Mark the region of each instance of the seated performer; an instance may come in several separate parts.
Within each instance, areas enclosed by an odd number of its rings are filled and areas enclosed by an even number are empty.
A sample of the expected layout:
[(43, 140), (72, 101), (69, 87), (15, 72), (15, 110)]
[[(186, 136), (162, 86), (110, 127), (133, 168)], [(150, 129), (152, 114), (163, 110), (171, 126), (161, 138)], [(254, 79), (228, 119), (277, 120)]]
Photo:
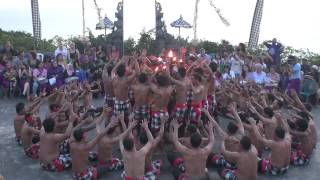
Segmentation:
[(295, 166), (299, 166), (306, 165), (308, 164), (310, 160), (310, 156), (311, 156), (316, 144), (317, 143), (313, 140), (314, 138), (313, 133), (310, 126), (309, 127), (308, 119), (299, 119), (295, 122), (296, 126), (296, 130), (290, 130), (290, 133), (296, 137), (297, 137), (300, 143), (299, 147), (295, 149), (292, 149), (291, 156), (291, 164)]
[(124, 161), (124, 167), (125, 171), (123, 172), (122, 177), (125, 180), (152, 180), (156, 179), (159, 175), (159, 171), (157, 170), (145, 173), (145, 160), (146, 156), (152, 147), (153, 139), (153, 137), (148, 127), (148, 122), (144, 120), (143, 120), (141, 125), (144, 130), (145, 130), (147, 135), (148, 141), (140, 150), (137, 150), (134, 143), (132, 138), (127, 137), (125, 138), (121, 138), (119, 144), (120, 148)]
[(183, 158), (169, 154), (168, 155), (169, 162), (170, 162), (174, 169), (173, 172), (176, 180), (183, 179), (193, 180), (204, 179), (209, 179), (208, 173), (206, 167), (206, 163), (208, 156), (212, 150), (214, 142), (213, 127), (213, 123), (216, 127), (216, 123), (210, 120), (207, 128), (209, 135), (209, 142), (206, 146), (202, 148), (200, 147), (202, 140), (201, 135), (197, 132), (190, 135), (191, 149), (181, 144), (178, 139), (178, 131), (179, 125), (177, 120), (173, 120), (173, 142), (177, 150), (182, 154)]
[(21, 139), (21, 130), (23, 125), (25, 121), (25, 114), (28, 113), (34, 114), (35, 112), (39, 110), (39, 106), (41, 102), (41, 98), (38, 98), (33, 101), (33, 103), (27, 108), (26, 108), (24, 103), (18, 103), (16, 106), (16, 112), (17, 114), (15, 118), (14, 117), (14, 122), (15, 138), (18, 144), (20, 145), (22, 144)]
[(62, 134), (58, 133), (54, 133), (54, 131), (56, 124), (54, 120), (50, 118), (45, 119), (43, 122), (43, 127), (45, 127), (41, 130), (40, 137), (40, 154), (39, 152), (40, 165), (44, 170), (51, 171), (55, 171), (60, 172), (65, 170), (71, 167), (71, 159), (70, 154), (65, 154), (65, 152), (61, 152), (59, 146), (63, 141), (70, 137), (72, 131), (74, 120), (75, 122), (76, 118), (74, 114), (71, 114), (70, 117), (66, 131)]
[(33, 159), (38, 159), (39, 157), (39, 144), (33, 142), (33, 138), (34, 136), (38, 136), (40, 132), (41, 131), (34, 126), (36, 126), (36, 122), (35, 118), (37, 118), (31, 114), (26, 114), (25, 117), (25, 122), (22, 127), (21, 132), (21, 139), (22, 145), (27, 156)]
[(238, 152), (234, 152), (228, 151), (225, 149), (224, 140), (224, 135), (220, 133), (220, 134), (222, 138), (221, 152), (223, 156), (236, 162), (236, 169), (230, 169), (226, 167), (223, 167), (218, 170), (218, 173), (221, 178), (227, 180), (253, 180), (257, 179), (257, 151), (253, 145), (251, 144), (251, 140), (247, 136), (243, 136), (241, 140), (240, 139), (239, 150)]
[(88, 161), (89, 151), (92, 150), (102, 137), (107, 133), (108, 129), (109, 128), (106, 128), (102, 131), (100, 133), (98, 132), (97, 136), (92, 140), (88, 142), (86, 140), (84, 135), (85, 131), (81, 128), (79, 128), (75, 130), (74, 129), (72, 137), (70, 141), (70, 152), (72, 161), (72, 165), (73, 179), (78, 180), (88, 179), (95, 180), (100, 177), (104, 175), (107, 171), (107, 167), (99, 167), (97, 168), (88, 166)]
[(288, 131), (288, 125), (283, 118), (282, 120), (281, 118), (279, 124), (282, 126), (279, 126), (275, 129), (274, 136), (273, 140), (268, 140), (260, 135), (260, 134), (256, 125), (256, 121), (252, 118), (250, 118), (249, 121), (258, 140), (262, 141), (263, 144), (271, 149), (271, 154), (270, 158), (267, 158), (259, 160), (258, 165), (258, 172), (262, 174), (281, 175), (285, 174), (287, 171), (289, 167), (290, 162), (291, 144), (291, 137)]

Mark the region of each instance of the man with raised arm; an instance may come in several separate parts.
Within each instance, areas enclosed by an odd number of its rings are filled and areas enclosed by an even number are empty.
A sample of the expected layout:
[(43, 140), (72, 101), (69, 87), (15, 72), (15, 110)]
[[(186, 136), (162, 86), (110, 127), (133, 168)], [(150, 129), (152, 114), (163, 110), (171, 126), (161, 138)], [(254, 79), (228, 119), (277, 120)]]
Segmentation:
[(138, 83), (131, 86), (131, 87), (133, 91), (135, 103), (134, 104), (134, 118), (137, 120), (149, 119), (149, 108), (148, 104), (149, 96), (151, 92), (150, 86), (147, 84), (148, 80), (148, 78), (147, 74), (143, 73), (141, 73), (138, 77)]
[(103, 71), (102, 76), (103, 85), (105, 96), (105, 104), (109, 107), (113, 108), (114, 104), (115, 97), (114, 96), (114, 91), (112, 79), (112, 70), (114, 66), (110, 64), (106, 64)]
[(152, 147), (153, 141), (153, 137), (148, 127), (148, 123), (146, 120), (142, 120), (142, 127), (146, 132), (148, 140), (148, 142), (139, 150), (136, 149), (135, 144), (132, 138), (127, 137), (125, 138), (121, 137), (119, 144), (121, 152), (123, 157), (124, 163), (124, 168), (125, 170), (122, 175), (123, 179), (128, 180), (142, 180), (140, 179), (149, 180), (155, 180), (158, 175), (158, 171), (154, 171), (145, 173), (145, 160), (146, 156)]
[(153, 133), (157, 133), (160, 129), (161, 123), (161, 117), (164, 116), (168, 116), (168, 112), (167, 108), (173, 90), (172, 86), (169, 85), (169, 80), (167, 76), (163, 74), (157, 74), (156, 73), (155, 78), (157, 85), (152, 83), (151, 82), (150, 87), (151, 89), (154, 94), (154, 101), (151, 107), (151, 124), (150, 128)]
[(40, 130), (36, 128), (36, 125), (35, 116), (31, 114), (26, 114), (25, 117), (25, 122), (22, 127), (21, 132), (21, 139), (22, 145), (27, 156), (33, 159), (38, 159), (39, 157), (39, 144), (33, 142), (33, 137), (39, 135), (40, 131)]
[(175, 79), (171, 77), (169, 69), (167, 70), (167, 74), (172, 83), (176, 85), (175, 87), (176, 97), (176, 103), (172, 113), (174, 118), (176, 118), (177, 119), (179, 123), (181, 123), (185, 121), (184, 117), (187, 106), (186, 102), (187, 90), (191, 88), (191, 83), (190, 79), (186, 77), (186, 69), (183, 67), (179, 67), (178, 70), (178, 79)]
[(125, 117), (128, 117), (130, 113), (130, 101), (128, 95), (129, 86), (134, 79), (136, 75), (136, 71), (133, 71), (131, 75), (129, 76), (126, 75), (126, 70), (125, 59), (123, 58), (114, 68), (112, 71), (112, 75), (115, 74), (117, 75), (113, 77), (112, 81), (115, 95), (114, 114), (118, 114), (122, 112), (126, 113), (125, 114)]
[[(112, 156), (112, 150), (114, 145), (119, 142), (119, 140), (128, 134), (136, 126), (137, 122), (138, 121), (134, 121), (134, 122), (130, 124), (128, 128), (126, 128), (126, 125), (124, 121), (124, 116), (123, 114), (119, 116), (118, 116), (116, 120), (111, 120), (107, 126), (108, 130), (106, 134), (100, 139), (98, 143), (97, 154), (98, 165), (99, 167), (104, 166), (106, 166), (109, 171), (117, 170), (121, 170), (124, 166), (123, 161), (119, 159)], [(112, 129), (113, 129), (120, 124), (118, 123), (121, 123), (122, 128), (126, 130), (122, 133), (116, 136), (114, 136)], [(99, 118), (96, 122), (96, 128), (98, 133), (102, 132), (101, 131), (100, 125), (103, 118)], [(105, 112), (106, 116), (108, 113), (106, 110)]]
[(251, 140), (247, 136), (243, 136), (240, 141), (239, 147), (239, 151), (237, 152), (232, 152), (225, 149), (224, 140), (224, 135), (219, 132), (222, 138), (221, 153), (223, 156), (237, 163), (237, 168), (236, 170), (223, 167), (218, 170), (218, 173), (221, 178), (227, 180), (253, 180), (257, 179), (257, 151), (253, 145), (251, 144)]
[(102, 137), (107, 133), (108, 129), (109, 128), (105, 128), (102, 132), (98, 133), (96, 137), (90, 141), (86, 141), (84, 134), (85, 132), (83, 128), (78, 128), (73, 131), (72, 139), (71, 137), (70, 144), (70, 150), (72, 161), (72, 163), (73, 179), (77, 180), (90, 179), (95, 180), (100, 177), (104, 175), (107, 171), (107, 167), (99, 167), (97, 168), (88, 166), (88, 161), (89, 151), (92, 150)]
[(280, 123), (279, 121), (280, 126), (279, 126), (275, 129), (274, 136), (272, 140), (269, 140), (261, 136), (256, 125), (256, 121), (252, 118), (249, 118), (249, 121), (256, 136), (258, 140), (262, 141), (263, 144), (271, 149), (271, 154), (270, 158), (267, 158), (259, 160), (258, 165), (258, 172), (262, 174), (281, 175), (285, 174), (287, 171), (289, 167), (290, 162), (291, 146), (291, 135), (290, 137), (287, 121), (286, 123), (284, 119), (279, 119)]
[(72, 131), (73, 125), (76, 119), (76, 115), (72, 112), (71, 114), (70, 112), (70, 117), (66, 131), (62, 134), (53, 132), (56, 126), (56, 122), (51, 118), (48, 118), (43, 121), (43, 128), (40, 133), (40, 154), (39, 152), (40, 165), (44, 170), (51, 171), (55, 171), (60, 172), (65, 170), (71, 167), (71, 159), (70, 154), (66, 154), (66, 152), (61, 152), (59, 145), (63, 142), (70, 137)]
[(183, 159), (179, 157), (173, 158), (169, 156), (168, 157), (169, 160), (174, 169), (174, 173), (175, 179), (186, 179), (190, 180), (209, 179), (206, 167), (206, 163), (208, 156), (212, 150), (214, 142), (213, 126), (214, 122), (210, 120), (207, 127), (209, 134), (209, 142), (206, 146), (202, 148), (200, 147), (202, 140), (202, 138), (200, 134), (196, 132), (190, 135), (191, 148), (189, 148), (180, 143), (178, 139), (178, 131), (179, 125), (176, 119), (172, 121), (173, 129), (173, 142), (177, 151), (181, 153), (183, 157)]

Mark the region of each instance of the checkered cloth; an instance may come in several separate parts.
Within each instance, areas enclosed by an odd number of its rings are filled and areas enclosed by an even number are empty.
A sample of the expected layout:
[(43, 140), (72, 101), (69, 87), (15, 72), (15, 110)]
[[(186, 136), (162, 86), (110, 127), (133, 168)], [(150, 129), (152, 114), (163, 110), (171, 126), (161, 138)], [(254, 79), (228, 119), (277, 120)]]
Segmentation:
[(68, 140), (65, 140), (59, 144), (60, 155), (61, 154), (70, 154), (70, 149)]
[(151, 122), (151, 131), (156, 132), (160, 130), (161, 124), (161, 117), (164, 116), (168, 116), (168, 111), (166, 110), (161, 110), (157, 111), (152, 111), (151, 113), (152, 117)]
[(225, 159), (223, 155), (222, 155), (211, 153), (208, 157), (207, 165), (208, 163), (208, 165), (214, 167), (214, 168), (225, 169), (223, 168), (230, 169), (236, 169), (236, 165), (233, 163), (231, 163), (226, 160)]
[(301, 166), (306, 165), (308, 164), (310, 160), (309, 156), (305, 154), (302, 150), (292, 150), (291, 153), (291, 158), (290, 156), (291, 162), (291, 164), (295, 166)]
[(113, 108), (114, 107), (115, 97), (113, 97), (110, 95), (106, 94), (105, 97), (105, 103), (108, 107)]
[(177, 157), (171, 164), (173, 167), (173, 177), (174, 175), (175, 179), (182, 180), (187, 180), (188, 178), (186, 174), (185, 173), (185, 168), (184, 161), (181, 157)]
[[(123, 161), (117, 158), (112, 158), (112, 159), (104, 163), (100, 162), (99, 161), (99, 166), (106, 166), (106, 165), (108, 166), (108, 170), (111, 171), (120, 170), (124, 168), (124, 164)], [(94, 162), (94, 161), (98, 161), (98, 154), (95, 152), (89, 152), (89, 158), (88, 156), (89, 161)]]
[(38, 159), (39, 157), (39, 151), (40, 147), (39, 144), (33, 144), (29, 147), (24, 149), (26, 155), (31, 158), (34, 159)]
[[(162, 163), (162, 161), (161, 160), (157, 160), (152, 163), (152, 168), (149, 168), (150, 171), (146, 172), (146, 173), (143, 178), (140, 179), (142, 180), (154, 180), (159, 179), (160, 174), (160, 170)], [(136, 180), (135, 178), (127, 177), (126, 178), (125, 171), (123, 171), (123, 173), (121, 175), (122, 179), (125, 180)]]
[(220, 177), (224, 180), (237, 180), (237, 178), (235, 174), (236, 174), (236, 170), (233, 170), (225, 168), (225, 169), (218, 170), (218, 173)]
[(39, 163), (42, 168), (43, 169), (48, 171), (59, 172), (63, 171), (71, 167), (72, 161), (70, 154), (60, 154), (59, 157), (54, 160), (48, 164)]
[(93, 167), (89, 167), (88, 169), (83, 172), (79, 173), (75, 172), (73, 174), (73, 179), (76, 180), (96, 180), (97, 178), (97, 169)]
[(129, 114), (130, 105), (130, 101), (129, 100), (123, 101), (121, 101), (115, 100), (114, 109), (114, 114), (120, 113), (123, 112), (126, 114), (126, 113)]
[(37, 44), (41, 38), (41, 23), (39, 9), (38, 0), (31, 0), (32, 17), (33, 27), (33, 32), (34, 40)]
[(184, 119), (185, 113), (187, 109), (186, 104), (176, 104), (173, 110), (172, 115), (174, 118), (178, 119), (178, 120), (180, 123), (184, 121)]
[(193, 96), (194, 92), (193, 93), (192, 89), (188, 89), (190, 90), (187, 90), (186, 101), (188, 105), (191, 105), (193, 100)]
[(191, 105), (191, 109), (190, 114), (191, 112), (190, 122), (194, 124), (198, 124), (199, 120), (200, 120), (201, 114), (202, 103), (201, 102), (199, 103), (192, 103)]
[(138, 120), (149, 119), (150, 115), (149, 114), (149, 109), (148, 105), (144, 105), (142, 106), (135, 106), (134, 109), (134, 116), (135, 120)]
[(276, 167), (273, 166), (271, 160), (269, 159), (261, 159), (258, 163), (258, 169), (259, 173), (263, 174), (266, 175), (264, 174), (278, 175), (282, 175), (286, 173), (289, 167), (289, 166), (284, 167), (280, 168)]
[(205, 108), (203, 109), (209, 110), (209, 104), (207, 99), (204, 99), (202, 102), (202, 108)]

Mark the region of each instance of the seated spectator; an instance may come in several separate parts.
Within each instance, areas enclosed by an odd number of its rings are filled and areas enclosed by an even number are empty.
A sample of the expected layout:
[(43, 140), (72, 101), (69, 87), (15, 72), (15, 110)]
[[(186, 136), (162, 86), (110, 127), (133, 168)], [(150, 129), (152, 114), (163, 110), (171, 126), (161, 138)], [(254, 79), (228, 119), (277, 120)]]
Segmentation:
[(13, 60), (13, 65), (16, 70), (18, 70), (22, 67), (21, 66), (25, 64), (25, 65), (29, 63), (28, 62), (26, 58), (25, 59), (25, 54), (23, 50), (21, 50), (18, 52), (18, 56)]
[(41, 91), (46, 85), (48, 81), (47, 78), (47, 73), (48, 73), (47, 69), (43, 67), (43, 62), (39, 63), (35, 69), (34, 68), (32, 72), (33, 78), (32, 95), (35, 96), (38, 94), (39, 86)]
[(263, 85), (266, 83), (266, 73), (262, 71), (262, 65), (260, 64), (256, 64), (255, 66), (256, 70), (255, 73), (254, 71), (252, 75), (253, 79), (253, 80), (256, 84)]
[(51, 66), (48, 70), (48, 75), (49, 83), (51, 87), (57, 87), (57, 88), (61, 87), (64, 83), (64, 68), (60, 65), (58, 65), (56, 61), (53, 61), (52, 64), (52, 68)]
[(224, 73), (222, 75), (223, 79), (226, 80), (231, 80), (235, 78), (236, 77), (234, 72), (232, 71), (228, 65), (227, 64), (224, 68)]
[(277, 87), (279, 84), (280, 80), (280, 76), (276, 71), (275, 66), (271, 66), (270, 69), (270, 73), (267, 74), (267, 80), (265, 85), (266, 89), (270, 91), (270, 93), (272, 89)]
[(20, 94), (24, 96), (29, 97), (30, 91), (30, 84), (32, 77), (32, 70), (29, 66), (22, 64), (20, 68), (18, 70), (18, 76), (19, 84)]

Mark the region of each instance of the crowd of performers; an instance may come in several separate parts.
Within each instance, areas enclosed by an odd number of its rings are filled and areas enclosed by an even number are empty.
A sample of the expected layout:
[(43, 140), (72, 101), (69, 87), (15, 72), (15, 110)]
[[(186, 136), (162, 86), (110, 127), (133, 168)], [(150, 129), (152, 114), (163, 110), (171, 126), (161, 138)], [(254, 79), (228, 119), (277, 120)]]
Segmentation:
[[(66, 171), (71, 169), (74, 179), (81, 180), (97, 179), (103, 176), (108, 177), (107, 171), (123, 170), (121, 177), (126, 180), (150, 180), (159, 179), (161, 166), (166, 162), (170, 162), (173, 178), (179, 180), (189, 180), (210, 179), (211, 171), (216, 171), (222, 179), (238, 180), (250, 180), (257, 179), (257, 174), (268, 175), (284, 175), (290, 167), (308, 165), (317, 141), (317, 130), (311, 110), (311, 106), (300, 101), (298, 94), (294, 88), (284, 92), (276, 88), (266, 90), (263, 86), (252, 81), (243, 82), (238, 78), (223, 80), (217, 85), (216, 75), (217, 63), (208, 63), (200, 57), (191, 64), (187, 65), (179, 61), (167, 63), (160, 59), (157, 65), (149, 65), (148, 62), (134, 56), (123, 58), (119, 62), (106, 64), (103, 71), (101, 82), (90, 82), (78, 83), (76, 78), (48, 95), (44, 92), (27, 105), (19, 102), (16, 106), (17, 115), (14, 120), (16, 139), (28, 157), (37, 160), (44, 171)], [(105, 103), (103, 107), (93, 107), (93, 93), (105, 93)], [(49, 111), (44, 119), (40, 120), (39, 107), (46, 101), (49, 105)], [(114, 148), (120, 148), (121, 158), (114, 155)], [(154, 160), (154, 152), (162, 154), (162, 159)], [(95, 131), (93, 139), (87, 137), (89, 131)]]

